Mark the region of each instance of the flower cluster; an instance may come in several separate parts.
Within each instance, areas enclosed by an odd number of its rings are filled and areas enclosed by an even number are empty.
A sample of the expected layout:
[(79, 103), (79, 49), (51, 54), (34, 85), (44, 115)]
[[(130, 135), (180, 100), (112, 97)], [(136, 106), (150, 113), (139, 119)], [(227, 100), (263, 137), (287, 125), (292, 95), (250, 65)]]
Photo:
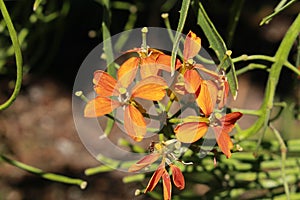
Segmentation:
[[(160, 130), (160, 132), (167, 130), (173, 130), (165, 134), (165, 141), (161, 141), (155, 144), (151, 153), (143, 158), (134, 165), (129, 168), (129, 171), (134, 172), (138, 171), (152, 164), (161, 158), (161, 162), (158, 166), (144, 192), (148, 192), (153, 190), (161, 178), (163, 184), (165, 200), (171, 198), (171, 182), (169, 173), (166, 167), (169, 168), (172, 175), (174, 185), (181, 190), (185, 185), (183, 175), (179, 168), (173, 163), (178, 161), (170, 149), (170, 143), (193, 143), (198, 141), (207, 133), (208, 129), (212, 129), (215, 135), (216, 141), (221, 151), (225, 154), (227, 158), (230, 158), (233, 145), (229, 134), (233, 128), (235, 123), (243, 115), (239, 112), (235, 112), (222, 115), (220, 111), (224, 109), (228, 95), (229, 87), (225, 73), (221, 70), (213, 71), (201, 64), (195, 63), (194, 58), (198, 55), (201, 48), (201, 39), (194, 33), (190, 31), (186, 37), (184, 43), (183, 55), (181, 60), (176, 59), (175, 69), (177, 70), (174, 80), (172, 84), (173, 89), (161, 75), (163, 71), (170, 74), (171, 70), (171, 56), (166, 54), (159, 50), (146, 47), (132, 49), (125, 53), (136, 54), (123, 62), (117, 72), (116, 79), (106, 72), (99, 70), (94, 73), (93, 83), (97, 97), (89, 101), (86, 106), (84, 112), (84, 117), (98, 117), (107, 115), (117, 108), (122, 107), (124, 111), (124, 129), (129, 136), (136, 142), (142, 141), (147, 132), (147, 125), (145, 119), (149, 116), (144, 106), (140, 103), (139, 99), (143, 99), (157, 105), (162, 105), (161, 100), (168, 101), (168, 105), (159, 107), (166, 115), (164, 124), (171, 128)], [(174, 118), (169, 112), (173, 102), (178, 100), (177, 95), (191, 95), (194, 97), (197, 107), (195, 116), (188, 116), (179, 120)]]

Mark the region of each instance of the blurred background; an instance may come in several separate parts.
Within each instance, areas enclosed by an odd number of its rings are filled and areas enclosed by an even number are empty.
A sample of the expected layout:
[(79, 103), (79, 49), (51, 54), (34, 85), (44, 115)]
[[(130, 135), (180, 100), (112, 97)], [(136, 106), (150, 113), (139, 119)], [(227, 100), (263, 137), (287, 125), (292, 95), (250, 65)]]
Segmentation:
[[(24, 61), (24, 77), (21, 92), (14, 104), (0, 114), (0, 152), (11, 157), (44, 170), (82, 178), (88, 180), (89, 184), (87, 190), (81, 190), (75, 186), (70, 186), (43, 180), (0, 161), (0, 200), (41, 199), (45, 200), (60, 199), (148, 199), (144, 196), (134, 197), (134, 192), (138, 185), (134, 183), (130, 184), (123, 184), (121, 178), (125, 175), (120, 172), (110, 172), (88, 177), (84, 176), (84, 169), (100, 164), (86, 150), (80, 141), (73, 122), (71, 101), (72, 97), (72, 88), (76, 74), (82, 62), (89, 52), (102, 41), (101, 24), (105, 17), (105, 8), (101, 0), (85, 0), (43, 1), (36, 11), (32, 10), (33, 0), (4, 1), (19, 35)], [(300, 2), (295, 3), (276, 17), (267, 25), (259, 26), (261, 19), (271, 13), (276, 5), (273, 0), (259, 1), (241, 0), (242, 9), (240, 19), (233, 37), (228, 36), (233, 12), (233, 4), (237, 5), (237, 1), (231, 0), (226, 1), (216, 0), (203, 3), (209, 16), (235, 57), (244, 54), (261, 54), (273, 56), (276, 51), (283, 36), (300, 10)], [(160, 0), (146, 1), (127, 1), (111, 1), (111, 14), (110, 25), (111, 35), (124, 31), (124, 29), (148, 26), (159, 27), (166, 27), (160, 13), (168, 12), (172, 29), (176, 30), (182, 1), (170, 0)], [(292, 105), (281, 120), (277, 124), (285, 139), (299, 139), (299, 117), (296, 110), (299, 105), (299, 79), (290, 71), (284, 68), (281, 78), (277, 97), (279, 101), (284, 99)], [(14, 54), (8, 32), (1, 16), (0, 27), (0, 102), (4, 102), (12, 94), (16, 71)], [(259, 108), (263, 95), (267, 74), (263, 71), (256, 70), (239, 77), (240, 91), (238, 99), (233, 105), (240, 108)], [(183, 32), (194, 31), (202, 38), (202, 46), (208, 49), (209, 45), (204, 35), (196, 24), (196, 17), (191, 9)], [(291, 61), (295, 60), (296, 44), (291, 53)], [(241, 66), (237, 65), (237, 69), (246, 66), (244, 62)], [(248, 126), (250, 122), (244, 121), (244, 126)], [(267, 139), (273, 137), (266, 135)]]

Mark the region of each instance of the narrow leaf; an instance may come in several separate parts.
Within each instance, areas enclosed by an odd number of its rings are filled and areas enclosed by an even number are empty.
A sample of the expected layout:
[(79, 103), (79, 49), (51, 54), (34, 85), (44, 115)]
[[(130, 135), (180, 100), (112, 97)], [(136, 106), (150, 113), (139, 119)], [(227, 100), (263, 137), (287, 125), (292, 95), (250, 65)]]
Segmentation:
[(234, 65), (223, 40), (210, 20), (208, 16), (201, 3), (199, 1), (198, 16), (197, 23), (202, 29), (208, 40), (210, 44), (210, 46), (214, 51), (220, 62), (224, 61), (221, 67), (221, 68), (225, 70), (230, 67), (229, 71), (227, 75), (228, 81), (230, 88), (230, 90), (234, 98), (236, 98), (238, 89), (238, 85), (237, 78)]
[(180, 12), (180, 16), (174, 42), (172, 50), (172, 52), (171, 57), (172, 55), (171, 62), (171, 74), (173, 77), (173, 75), (175, 71), (176, 56), (178, 51), (181, 34), (182, 31), (185, 23), (189, 8), (190, 4), (190, 0), (183, 0)]

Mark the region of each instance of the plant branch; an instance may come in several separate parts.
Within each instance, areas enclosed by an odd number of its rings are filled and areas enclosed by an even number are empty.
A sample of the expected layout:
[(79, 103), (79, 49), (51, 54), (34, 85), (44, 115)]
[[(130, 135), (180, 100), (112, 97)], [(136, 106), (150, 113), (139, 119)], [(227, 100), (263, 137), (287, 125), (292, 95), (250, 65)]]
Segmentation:
[(7, 26), (12, 43), (14, 49), (16, 62), (17, 72), (17, 76), (15, 85), (13, 93), (7, 101), (0, 105), (0, 110), (3, 110), (9, 107), (14, 101), (18, 95), (20, 91), (22, 82), (22, 65), (23, 61), (22, 56), (20, 45), (18, 39), (18, 37), (13, 25), (9, 14), (7, 10), (3, 0), (0, 0), (0, 7), (3, 18)]

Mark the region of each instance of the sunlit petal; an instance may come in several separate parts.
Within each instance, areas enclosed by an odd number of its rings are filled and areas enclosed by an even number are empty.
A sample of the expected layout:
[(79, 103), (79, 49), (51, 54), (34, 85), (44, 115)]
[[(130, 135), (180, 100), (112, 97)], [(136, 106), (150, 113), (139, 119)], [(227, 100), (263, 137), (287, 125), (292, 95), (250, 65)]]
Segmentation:
[(149, 192), (151, 192), (156, 186), (163, 174), (165, 170), (164, 165), (161, 164), (154, 173), (149, 181), (147, 186), (144, 192), (144, 193)]
[(178, 125), (174, 130), (177, 140), (184, 143), (192, 143), (198, 140), (204, 136), (207, 131), (208, 127), (208, 126), (206, 123), (202, 122), (189, 122)]
[(112, 99), (106, 97), (102, 97), (98, 96), (87, 103), (84, 110), (84, 116), (87, 117), (97, 117), (102, 116), (111, 112), (116, 108), (120, 106), (121, 106), (120, 102), (112, 100)]
[(122, 87), (126, 88), (131, 84), (134, 79), (136, 75), (140, 59), (137, 57), (131, 57), (122, 64), (118, 70), (117, 75), (118, 73), (118, 82)]
[(200, 76), (196, 70), (187, 70), (184, 74), (185, 87), (186, 89), (189, 93), (196, 93), (196, 92), (199, 88), (202, 81), (202, 80)]
[(159, 70), (156, 66), (156, 60), (155, 55), (151, 55), (151, 56), (145, 58), (141, 60), (140, 69), (141, 78), (143, 79), (148, 77), (151, 76), (156, 76), (158, 74), (158, 70)]
[(131, 96), (133, 97), (137, 97), (149, 100), (157, 101), (162, 99), (165, 96), (167, 87), (168, 87), (166, 82), (165, 82), (163, 78), (156, 76), (151, 76), (141, 80), (132, 90), (132, 92)]
[[(171, 56), (169, 55), (161, 54), (161, 56), (160, 54), (156, 60), (156, 67), (159, 69), (166, 71), (171, 72)], [(182, 65), (179, 59), (176, 59), (175, 68), (177, 70)]]
[(96, 93), (100, 96), (107, 97), (112, 96), (116, 87), (117, 81), (110, 75), (108, 73), (101, 70), (98, 70), (94, 72), (93, 82), (94, 84), (94, 89)]
[(190, 31), (187, 36), (184, 43), (184, 47), (183, 56), (185, 61), (196, 56), (200, 50), (201, 46), (201, 40), (196, 34), (191, 31)]
[(174, 185), (180, 190), (184, 189), (185, 185), (185, 182), (184, 177), (180, 169), (180, 168), (173, 164), (168, 165), (170, 166), (172, 173), (172, 177)]
[(132, 105), (128, 105), (125, 109), (124, 120), (124, 127), (127, 133), (133, 140), (137, 141), (141, 141), (146, 133), (146, 123), (142, 115), (139, 110)]
[(160, 156), (160, 154), (158, 153), (153, 153), (148, 155), (147, 155), (140, 160), (136, 163), (131, 166), (128, 170), (130, 172), (135, 172), (140, 170), (145, 167), (150, 165), (156, 161)]
[(171, 198), (172, 187), (170, 177), (167, 171), (165, 169), (163, 175), (162, 173), (163, 187), (163, 192), (164, 200), (170, 200)]
[(199, 71), (202, 72), (214, 79), (216, 80), (219, 79), (219, 74), (217, 72), (207, 69), (204, 65), (200, 64), (196, 64), (195, 63), (194, 68), (201, 70)]
[[(213, 131), (214, 130), (217, 143), (222, 152), (226, 155), (227, 158), (230, 158), (231, 156), (231, 152), (229, 151), (233, 148), (233, 144), (227, 131), (232, 129), (234, 125), (230, 125), (231, 127), (230, 128), (227, 126), (222, 127), (218, 126), (219, 127), (213, 127)], [(228, 127), (229, 129), (227, 129)]]
[(236, 122), (236, 121), (242, 117), (242, 113), (238, 112), (235, 112), (227, 114), (220, 119), (222, 126), (214, 127), (213, 127), (218, 145), (223, 153), (225, 154), (227, 158), (228, 158), (232, 157), (231, 156), (230, 148), (231, 150), (233, 148), (233, 144), (230, 138), (229, 134), (232, 130), (233, 129)]
[(219, 92), (219, 101), (220, 101), (218, 105), (219, 110), (220, 109), (224, 107), (226, 103), (229, 91), (229, 84), (227, 80), (225, 79), (222, 86), (222, 90), (220, 91)]
[(218, 91), (216, 87), (212, 81), (202, 81), (201, 84), (200, 92), (196, 100), (196, 101), (198, 105), (201, 109), (205, 116), (209, 116), (213, 111), (217, 98), (217, 93)]

